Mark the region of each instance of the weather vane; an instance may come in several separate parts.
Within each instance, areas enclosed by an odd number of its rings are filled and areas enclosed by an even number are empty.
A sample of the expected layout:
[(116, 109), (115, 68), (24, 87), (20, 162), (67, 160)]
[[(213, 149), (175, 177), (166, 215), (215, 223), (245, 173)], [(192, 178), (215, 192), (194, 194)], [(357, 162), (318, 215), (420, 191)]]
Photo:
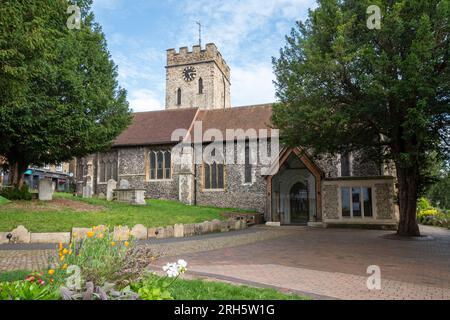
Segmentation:
[(202, 25), (200, 21), (196, 21), (196, 23), (199, 27), (199, 44), (201, 48), (202, 40), (201, 35), (202, 29)]

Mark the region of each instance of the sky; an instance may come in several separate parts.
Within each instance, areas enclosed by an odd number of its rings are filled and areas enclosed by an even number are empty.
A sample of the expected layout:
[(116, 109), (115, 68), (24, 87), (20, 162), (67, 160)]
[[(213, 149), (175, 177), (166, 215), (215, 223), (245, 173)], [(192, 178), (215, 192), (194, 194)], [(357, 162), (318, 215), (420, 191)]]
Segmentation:
[(128, 100), (134, 112), (160, 110), (165, 109), (165, 70), (167, 49), (188, 46), (192, 51), (192, 46), (198, 44), (198, 27), (195, 21), (200, 21), (203, 26), (202, 45), (212, 42), (216, 44), (231, 69), (231, 94), (233, 106), (240, 106), (274, 102), (275, 96), (274, 77), (271, 57), (278, 57), (280, 48), (285, 45), (285, 37), (298, 20), (303, 20), (307, 17), (308, 9), (316, 7), (315, 0), (158, 0), (94, 0), (93, 11), (106, 36), (109, 50), (119, 70), (119, 84), (128, 91)]

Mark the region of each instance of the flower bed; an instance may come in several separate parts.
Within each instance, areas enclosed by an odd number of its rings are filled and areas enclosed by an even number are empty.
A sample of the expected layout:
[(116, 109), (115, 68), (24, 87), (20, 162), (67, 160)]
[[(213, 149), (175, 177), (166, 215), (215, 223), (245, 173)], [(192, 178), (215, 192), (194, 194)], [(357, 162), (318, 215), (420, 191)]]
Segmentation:
[(418, 207), (417, 218), (418, 222), (425, 225), (429, 225), (448, 228), (450, 229), (450, 212), (445, 212), (437, 208), (431, 206), (428, 200), (424, 198), (421, 198), (418, 203)]

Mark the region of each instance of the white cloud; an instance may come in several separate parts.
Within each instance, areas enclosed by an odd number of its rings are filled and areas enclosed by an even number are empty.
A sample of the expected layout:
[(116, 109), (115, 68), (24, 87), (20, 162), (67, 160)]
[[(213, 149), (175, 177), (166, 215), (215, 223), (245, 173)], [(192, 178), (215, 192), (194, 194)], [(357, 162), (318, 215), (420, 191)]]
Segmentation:
[(260, 64), (248, 65), (243, 68), (239, 67), (232, 67), (232, 88), (231, 86), (232, 94), (233, 106), (237, 106), (258, 104), (275, 102), (275, 89), (273, 84), (274, 76), (271, 64)]
[[(194, 27), (194, 21), (201, 20), (205, 27), (204, 42), (214, 42), (218, 44), (223, 52), (234, 55), (242, 50), (241, 44), (246, 43), (250, 39), (257, 37), (263, 38), (276, 36), (278, 38), (284, 36), (287, 30), (283, 30), (281, 34), (275, 34), (278, 30), (269, 26), (271, 22), (278, 21), (295, 20), (299, 20), (305, 17), (308, 8), (314, 6), (315, 0), (274, 0), (270, 1), (252, 0), (230, 0), (226, 1), (199, 0), (195, 1), (183, 2), (180, 9), (187, 17), (185, 20), (188, 24), (191, 20)], [(189, 39), (196, 39), (197, 33), (196, 27), (187, 28), (183, 27), (184, 37), (180, 38), (180, 42)], [(185, 45), (186, 43), (179, 42), (180, 45)], [(251, 45), (258, 46), (257, 42)]]
[(151, 111), (164, 109), (164, 105), (160, 98), (161, 96), (152, 91), (147, 89), (138, 89), (136, 90), (131, 90), (129, 93), (128, 100), (130, 104), (131, 109), (135, 112)]

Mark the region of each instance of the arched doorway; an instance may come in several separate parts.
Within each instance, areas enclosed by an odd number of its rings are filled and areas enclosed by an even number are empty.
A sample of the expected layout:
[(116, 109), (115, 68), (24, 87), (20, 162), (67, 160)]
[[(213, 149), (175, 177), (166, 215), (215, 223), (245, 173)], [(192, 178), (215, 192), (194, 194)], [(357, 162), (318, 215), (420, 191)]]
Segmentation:
[(308, 188), (306, 183), (298, 182), (291, 188), (290, 193), (290, 209), (291, 223), (300, 223), (304, 224), (309, 222), (309, 203)]

